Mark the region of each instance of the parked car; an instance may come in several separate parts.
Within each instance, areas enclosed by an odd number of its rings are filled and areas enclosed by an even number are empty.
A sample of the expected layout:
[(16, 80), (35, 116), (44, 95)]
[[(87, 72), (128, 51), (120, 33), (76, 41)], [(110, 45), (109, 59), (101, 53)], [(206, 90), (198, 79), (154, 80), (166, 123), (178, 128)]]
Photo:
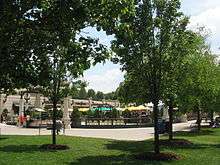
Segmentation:
[(213, 125), (212, 128), (219, 128), (220, 126), (220, 117), (216, 117)]
[(215, 123), (216, 122), (220, 123), (220, 117), (216, 117), (215, 119)]

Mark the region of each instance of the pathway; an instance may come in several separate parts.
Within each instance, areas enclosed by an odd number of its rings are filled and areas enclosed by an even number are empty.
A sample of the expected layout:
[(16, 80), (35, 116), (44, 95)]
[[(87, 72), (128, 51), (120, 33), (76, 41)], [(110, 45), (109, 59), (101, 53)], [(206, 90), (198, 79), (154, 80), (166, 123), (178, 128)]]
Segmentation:
[[(112, 129), (87, 129), (73, 128), (65, 131), (65, 135), (69, 136), (88, 137), (99, 138), (103, 138), (119, 140), (132, 140), (137, 141), (149, 139), (153, 137), (154, 130), (153, 127), (148, 127), (144, 128), (132, 128)], [(39, 135), (39, 129), (25, 128), (19, 128), (19, 127), (2, 124), (0, 124), (0, 134), (5, 135)], [(174, 124), (174, 131), (186, 131), (190, 129), (190, 124), (195, 121), (191, 121), (187, 123), (180, 123)], [(52, 131), (44, 129), (40, 129), (40, 135), (50, 135)]]

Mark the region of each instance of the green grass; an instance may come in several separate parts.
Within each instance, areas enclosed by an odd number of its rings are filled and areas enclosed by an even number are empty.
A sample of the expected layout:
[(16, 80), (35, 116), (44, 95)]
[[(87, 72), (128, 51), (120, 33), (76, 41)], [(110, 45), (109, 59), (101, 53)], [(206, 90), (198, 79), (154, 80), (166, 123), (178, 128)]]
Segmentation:
[(164, 162), (153, 162), (137, 160), (134, 159), (133, 155), (139, 153), (152, 150), (152, 141), (150, 140), (140, 142), (126, 141), (119, 141), (100, 139), (59, 136), (58, 137), (58, 144), (66, 144), (70, 146), (71, 150), (47, 152), (38, 150), (39, 145), (49, 143), (51, 142), (50, 136), (1, 136), (0, 141), (0, 165), (36, 165), (40, 164), (45, 165), (62, 165), (60, 164), (73, 165), (83, 164), (86, 165), (108, 165), (112, 164), (123, 165), (131, 165), (129, 164), (140, 165), (148, 164), (155, 165), (165, 165), (169, 164), (182, 165), (220, 165), (220, 129), (204, 129), (199, 135), (195, 133), (177, 133), (176, 137), (180, 138), (184, 138), (194, 142), (193, 146), (186, 148), (176, 148), (162, 147), (162, 151), (174, 152), (182, 156), (184, 160)]

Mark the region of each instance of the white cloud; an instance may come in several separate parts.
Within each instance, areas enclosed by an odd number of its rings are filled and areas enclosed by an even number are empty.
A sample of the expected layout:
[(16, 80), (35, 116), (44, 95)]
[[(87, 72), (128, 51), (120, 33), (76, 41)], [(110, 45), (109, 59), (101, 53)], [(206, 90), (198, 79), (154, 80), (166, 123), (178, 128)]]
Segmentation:
[(97, 74), (87, 75), (83, 78), (85, 81), (89, 82), (88, 89), (91, 88), (97, 91), (101, 91), (106, 93), (109, 92), (116, 90), (119, 84), (119, 83), (123, 81), (123, 75), (119, 68), (115, 68), (107, 70), (105, 72)]
[(220, 6), (215, 8), (209, 9), (203, 12), (198, 15), (194, 16), (191, 17), (190, 21), (190, 25), (192, 26), (196, 26), (198, 24), (203, 26), (207, 26), (213, 33), (217, 33), (219, 31), (217, 31), (218, 29), (216, 28), (220, 27)]
[(199, 25), (200, 26), (205, 26), (209, 31), (210, 29), (211, 35), (208, 42), (210, 43), (212, 49), (215, 53), (219, 53), (220, 39), (220, 5), (213, 8), (211, 8), (197, 15), (191, 17), (190, 19), (190, 23), (189, 28), (193, 29)]
[(188, 15), (196, 15), (200, 13), (202, 13), (202, 12), (220, 5), (220, 1), (218, 0), (181, 0), (182, 4), (182, 10)]
[[(191, 20), (191, 22), (189, 27), (192, 28), (198, 25), (205, 25), (207, 28), (211, 30), (211, 37), (209, 38), (209, 42), (211, 45), (213, 51), (220, 54), (220, 52), (218, 48), (220, 47), (220, 0), (182, 0), (182, 9), (181, 9), (186, 15), (191, 16), (190, 22)], [(88, 89), (89, 88), (91, 88), (96, 90), (97, 91), (109, 92), (113, 91), (118, 87), (119, 83), (123, 81), (123, 73), (119, 70), (120, 66), (116, 66), (116, 67), (110, 64), (105, 64), (104, 66), (102, 65), (98, 65), (85, 72), (85, 75), (83, 79), (89, 83)], [(95, 30), (91, 29), (87, 29), (86, 32), (89, 32), (91, 36), (100, 38), (100, 42), (104, 44), (108, 45), (113, 37), (111, 36), (106, 36), (104, 32), (98, 32)]]
[(196, 3), (200, 5), (197, 5), (202, 9), (214, 8), (215, 7), (220, 5), (220, 1), (218, 0), (198, 0), (196, 1), (200, 1)]

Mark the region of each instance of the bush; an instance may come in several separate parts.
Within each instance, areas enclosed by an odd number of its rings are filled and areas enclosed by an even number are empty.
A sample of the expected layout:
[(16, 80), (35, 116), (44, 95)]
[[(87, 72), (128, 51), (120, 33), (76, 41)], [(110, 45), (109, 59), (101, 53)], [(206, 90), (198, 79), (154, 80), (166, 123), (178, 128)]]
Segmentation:
[(122, 116), (125, 118), (131, 118), (131, 112), (128, 110), (126, 110), (122, 112)]
[(72, 127), (77, 126), (81, 123), (80, 122), (81, 112), (77, 109), (73, 109), (73, 110), (70, 117), (71, 119), (71, 125)]
[(94, 116), (94, 112), (92, 110), (88, 110), (90, 111), (84, 112), (84, 115), (88, 117), (89, 118), (93, 118)]
[(111, 112), (112, 115), (110, 116), (113, 118), (118, 118), (119, 117), (119, 113), (117, 109), (115, 108), (113, 108)]

